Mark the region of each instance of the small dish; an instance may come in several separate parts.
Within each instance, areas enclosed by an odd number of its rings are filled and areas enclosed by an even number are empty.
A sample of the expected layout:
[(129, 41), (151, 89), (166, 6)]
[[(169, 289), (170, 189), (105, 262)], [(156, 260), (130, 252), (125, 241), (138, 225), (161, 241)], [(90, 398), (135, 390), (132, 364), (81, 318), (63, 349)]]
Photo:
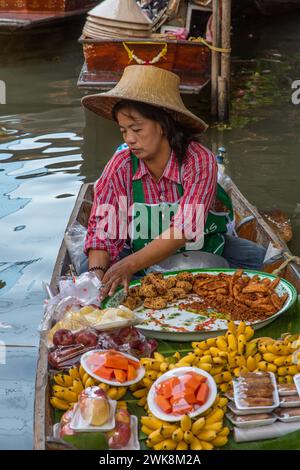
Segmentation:
[(94, 371), (90, 368), (88, 364), (88, 360), (91, 356), (95, 355), (95, 360), (97, 360), (97, 355), (99, 355), (99, 366), (101, 365), (100, 360), (101, 355), (109, 352), (109, 350), (98, 349), (100, 350), (95, 350), (89, 351), (83, 355), (82, 354), (81, 360), (81, 364), (84, 369), (89, 375), (97, 380), (109, 385), (116, 386), (127, 386), (132, 385), (138, 382), (143, 378), (145, 374), (145, 370), (140, 364), (139, 360), (135, 357), (131, 355), (121, 352), (117, 352), (122, 356), (133, 361), (138, 363), (139, 365), (135, 379), (127, 381), (121, 382), (114, 380), (110, 380), (103, 377), (99, 375), (94, 373)]
[(167, 413), (162, 410), (157, 404), (155, 400), (156, 392), (156, 387), (167, 379), (169, 378), (182, 376), (190, 372), (206, 377), (209, 390), (207, 401), (201, 406), (195, 406), (195, 410), (187, 414), (192, 418), (193, 418), (204, 412), (211, 407), (215, 400), (217, 395), (217, 387), (215, 382), (213, 378), (210, 374), (203, 370), (195, 367), (180, 367), (182, 368), (173, 369), (165, 373), (158, 378), (152, 385), (148, 394), (147, 400), (149, 409), (152, 414), (159, 419), (170, 422), (175, 422), (180, 420), (184, 413), (181, 415), (176, 415), (171, 413)]
[(105, 423), (100, 426), (96, 426), (88, 424), (82, 417), (80, 412), (79, 405), (77, 404), (74, 411), (74, 415), (70, 423), (70, 428), (77, 432), (96, 432), (103, 431), (101, 432), (109, 431), (115, 428), (115, 414), (117, 402), (113, 400), (109, 400), (110, 410), (109, 419)]

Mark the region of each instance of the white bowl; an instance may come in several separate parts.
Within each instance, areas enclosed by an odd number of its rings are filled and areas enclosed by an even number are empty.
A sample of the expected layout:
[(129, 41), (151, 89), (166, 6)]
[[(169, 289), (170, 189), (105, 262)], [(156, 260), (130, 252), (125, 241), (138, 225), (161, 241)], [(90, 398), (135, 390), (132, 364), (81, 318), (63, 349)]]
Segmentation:
[[(145, 369), (140, 365), (139, 369), (137, 369), (137, 374), (136, 378), (130, 381), (122, 382), (112, 380), (108, 380), (99, 376), (92, 371), (89, 367), (86, 362), (89, 356), (96, 353), (104, 353), (110, 351), (108, 350), (97, 349), (99, 350), (95, 350), (89, 351), (82, 355), (81, 360), (81, 364), (85, 371), (92, 377), (99, 381), (109, 385), (116, 386), (128, 386), (136, 383), (140, 381), (144, 377), (145, 373)], [(131, 355), (122, 352), (118, 352), (125, 357), (133, 360), (139, 362), (137, 358)]]
[(174, 422), (179, 421), (184, 414), (180, 415), (175, 415), (171, 413), (167, 413), (163, 412), (159, 406), (155, 403), (156, 388), (159, 384), (169, 378), (174, 377), (179, 377), (186, 374), (188, 372), (193, 372), (203, 376), (207, 378), (207, 383), (209, 387), (209, 394), (206, 403), (188, 414), (192, 418), (193, 418), (204, 412), (211, 407), (215, 400), (217, 395), (217, 387), (215, 382), (213, 378), (210, 374), (203, 370), (199, 368), (193, 367), (181, 367), (179, 368), (173, 369), (160, 376), (152, 385), (148, 394), (148, 398), (147, 399), (150, 412), (156, 417), (162, 420), (170, 422)]

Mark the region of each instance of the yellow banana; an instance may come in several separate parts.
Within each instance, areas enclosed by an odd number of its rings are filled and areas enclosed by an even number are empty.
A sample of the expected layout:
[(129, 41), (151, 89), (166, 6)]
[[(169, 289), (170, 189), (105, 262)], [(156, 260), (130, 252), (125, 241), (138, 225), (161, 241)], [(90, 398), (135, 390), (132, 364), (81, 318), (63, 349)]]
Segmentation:
[(191, 429), (193, 434), (196, 435), (197, 435), (204, 426), (205, 424), (205, 419), (204, 417), (200, 417), (193, 423)]
[(56, 408), (60, 410), (68, 410), (69, 408), (69, 404), (67, 402), (56, 397), (51, 397), (50, 400), (51, 405), (55, 408)]
[(250, 355), (247, 359), (247, 361), (246, 365), (249, 371), (252, 372), (257, 368), (257, 364), (255, 359), (251, 356)]
[[(247, 343), (245, 349), (245, 353), (244, 353), (246, 358), (250, 356), (251, 355), (255, 354), (257, 350), (257, 346), (255, 342), (249, 342), (251, 343)], [(265, 350), (264, 352), (266, 352)]]
[(217, 435), (215, 431), (205, 430), (201, 430), (197, 435), (196, 437), (200, 440), (211, 442), (212, 441), (216, 438)]
[(141, 431), (148, 436), (149, 435), (153, 432), (153, 430), (144, 425), (141, 426)]
[(211, 356), (216, 357), (220, 356), (219, 355), (219, 351), (220, 352), (218, 348), (213, 346), (212, 347), (211, 346), (209, 350), (211, 355)]
[(226, 393), (228, 390), (230, 386), (230, 384), (228, 383), (223, 383), (219, 385), (219, 388), (222, 393)]
[(147, 388), (143, 388), (138, 390), (134, 392), (133, 391), (133, 396), (136, 398), (141, 398), (145, 396), (147, 396), (148, 392)]
[(86, 383), (90, 376), (86, 373), (85, 373), (82, 378), (82, 382), (85, 388), (86, 388)]
[(211, 355), (205, 355), (201, 357), (199, 363), (200, 364), (205, 363), (209, 364), (212, 363), (212, 359)]
[(246, 326), (245, 322), (241, 321), (238, 326), (236, 332), (236, 334), (237, 336), (242, 335), (244, 334), (246, 327)]
[(166, 439), (160, 433), (161, 428), (159, 428), (154, 431), (148, 436), (148, 439), (151, 443), (153, 445), (157, 444)]
[(195, 436), (193, 434), (190, 430), (184, 432), (184, 440), (187, 444), (191, 444)]
[(116, 400), (120, 400), (125, 395), (127, 391), (127, 388), (125, 387), (118, 387), (118, 391), (117, 389), (118, 392), (116, 398)]
[(224, 336), (218, 336), (216, 340), (216, 345), (219, 349), (220, 350), (226, 352), (228, 348), (228, 345), (226, 341)]
[(182, 440), (183, 442), (184, 433), (182, 429), (181, 428), (177, 428), (172, 434), (172, 438), (175, 442), (180, 443)]
[(208, 348), (213, 347), (216, 345), (216, 338), (208, 338), (206, 341), (207, 346)]
[(202, 450), (202, 445), (200, 441), (197, 437), (194, 437), (194, 438), (191, 443), (190, 446), (191, 450)]
[(167, 439), (162, 442), (162, 450), (175, 450), (178, 444), (171, 439)]
[(203, 370), (207, 372), (210, 372), (212, 368), (212, 364), (206, 363), (199, 363), (198, 367)]
[(85, 384), (85, 388), (88, 388), (96, 385), (97, 383), (97, 382), (94, 378), (90, 377), (89, 377), (86, 382)]
[(235, 323), (233, 321), (229, 321), (228, 324), (228, 330), (232, 335), (236, 335), (237, 333), (237, 331)]
[(245, 367), (246, 365), (246, 360), (245, 356), (236, 356), (236, 364), (240, 367)]
[(165, 362), (165, 357), (160, 353), (156, 351), (153, 355), (155, 360), (159, 362)]
[(211, 424), (222, 420), (224, 416), (224, 412), (222, 409), (218, 408), (215, 408), (206, 418), (206, 424)]
[(218, 437), (219, 436), (227, 437), (229, 435), (230, 431), (228, 427), (224, 427), (221, 432), (218, 433)]
[(176, 427), (178, 426), (174, 425), (168, 424), (162, 426), (160, 431), (164, 438), (170, 438), (172, 435), (176, 430), (177, 429), (181, 429)]
[(81, 380), (78, 378), (77, 378), (73, 380), (72, 391), (74, 391), (78, 396), (84, 389)]
[(183, 432), (190, 431), (190, 430), (192, 426), (192, 422), (191, 418), (187, 415), (183, 415), (180, 421), (180, 426), (183, 431)]
[(69, 372), (70, 377), (74, 379), (80, 379), (80, 376), (78, 368), (75, 366), (74, 366), (70, 368), (68, 372)]
[(113, 400), (115, 400), (117, 398), (118, 392), (118, 388), (116, 387), (110, 387), (108, 391), (107, 392), (108, 397)]
[(83, 379), (83, 375), (84, 376), (86, 372), (84, 368), (80, 365), (79, 370), (79, 374), (81, 379)]
[(146, 405), (147, 401), (147, 396), (145, 396), (141, 398), (137, 401), (138, 406), (144, 407)]
[(165, 372), (169, 369), (169, 364), (167, 362), (164, 362), (160, 363), (160, 371), (164, 373)]
[[(108, 391), (110, 387), (109, 386), (109, 385), (104, 383), (101, 383), (100, 382), (99, 387), (106, 392)], [(86, 381), (87, 384), (89, 379)]]
[(277, 366), (271, 363), (268, 363), (267, 366), (267, 371), (270, 372), (276, 373), (277, 369)]
[(274, 362), (274, 361), (277, 357), (278, 356), (272, 353), (266, 353), (264, 354), (263, 355), (263, 360), (266, 360), (264, 361), (271, 363), (269, 362)]
[(229, 350), (233, 352), (236, 352), (237, 350), (237, 341), (236, 337), (232, 334), (229, 334), (228, 336), (228, 340)]
[(215, 431), (216, 433), (222, 430), (223, 426), (223, 421), (218, 421), (218, 422), (207, 424), (204, 426), (203, 430)]
[(212, 443), (206, 441), (202, 441), (200, 440), (201, 445), (203, 450), (213, 450), (213, 449), (214, 445), (213, 447)]
[(244, 334), (239, 334), (238, 339), (238, 353), (241, 355), (245, 354), (244, 353), (246, 342), (246, 338)]
[(66, 374), (55, 374), (53, 378), (55, 382), (59, 385), (64, 387), (68, 387), (72, 386), (73, 382), (73, 378)]
[(167, 424), (167, 423), (153, 416), (142, 416), (141, 419), (141, 423), (149, 428), (153, 430), (160, 429), (162, 425)]
[(255, 332), (254, 331), (251, 327), (252, 326), (246, 326), (244, 333), (245, 337), (246, 337), (246, 341), (248, 341), (253, 337)]
[(220, 447), (226, 445), (228, 441), (228, 438), (224, 436), (217, 436), (213, 441), (212, 439), (212, 444), (216, 447)]
[(183, 450), (188, 450), (188, 444), (184, 441), (182, 441), (178, 443), (176, 447), (176, 450), (180, 450), (185, 451)]

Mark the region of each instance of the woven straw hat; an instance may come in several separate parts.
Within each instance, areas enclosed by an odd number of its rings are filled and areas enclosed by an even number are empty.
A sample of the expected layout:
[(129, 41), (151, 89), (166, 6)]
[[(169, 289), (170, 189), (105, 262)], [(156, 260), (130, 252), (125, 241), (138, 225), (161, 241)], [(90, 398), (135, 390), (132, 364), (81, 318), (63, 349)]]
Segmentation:
[(85, 107), (98, 115), (108, 119), (113, 120), (112, 111), (116, 103), (123, 99), (147, 103), (164, 109), (170, 112), (174, 119), (193, 128), (198, 133), (204, 132), (208, 127), (206, 123), (187, 109), (182, 101), (179, 90), (180, 78), (175, 74), (169, 71), (150, 65), (132, 65), (126, 67), (120, 80), (116, 86), (108, 92), (89, 95), (82, 98), (82, 103)]
[(113, 21), (117, 26), (120, 22), (142, 24), (147, 26), (151, 25), (151, 21), (137, 4), (135, 0), (105, 0), (88, 12), (88, 15), (98, 18), (109, 20)]

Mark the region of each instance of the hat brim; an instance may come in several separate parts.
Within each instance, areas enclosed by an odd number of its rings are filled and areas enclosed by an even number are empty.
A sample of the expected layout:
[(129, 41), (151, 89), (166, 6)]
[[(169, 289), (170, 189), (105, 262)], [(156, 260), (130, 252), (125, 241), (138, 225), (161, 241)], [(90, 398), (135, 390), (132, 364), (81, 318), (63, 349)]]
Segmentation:
[(197, 134), (202, 134), (209, 126), (201, 119), (192, 113), (187, 109), (182, 110), (171, 106), (159, 105), (150, 100), (142, 99), (136, 100), (127, 96), (115, 95), (109, 92), (105, 93), (95, 94), (84, 96), (81, 101), (83, 106), (98, 115), (106, 119), (114, 120), (112, 113), (114, 106), (123, 99), (150, 104), (155, 107), (163, 109), (169, 112), (175, 120), (190, 127)]

